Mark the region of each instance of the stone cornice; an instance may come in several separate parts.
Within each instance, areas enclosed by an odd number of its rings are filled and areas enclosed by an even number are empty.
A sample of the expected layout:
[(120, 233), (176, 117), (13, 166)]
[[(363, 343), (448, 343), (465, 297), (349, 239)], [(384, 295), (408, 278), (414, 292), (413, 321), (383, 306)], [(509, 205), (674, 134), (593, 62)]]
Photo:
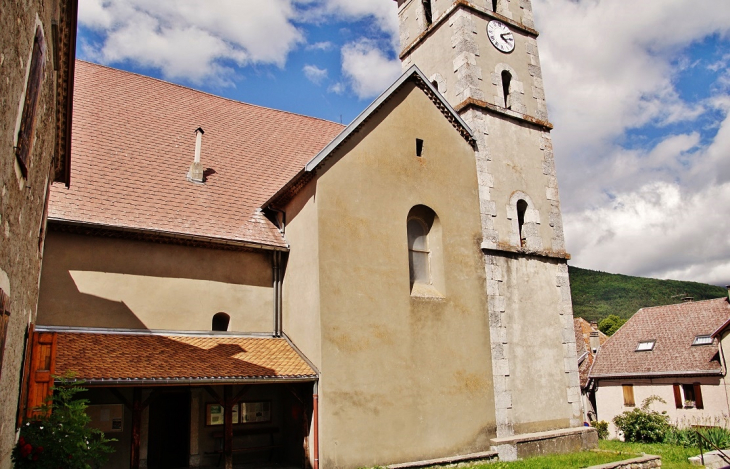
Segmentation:
[(541, 120), (531, 116), (513, 111), (487, 102), (472, 98), (468, 98), (454, 107), (455, 110), (460, 113), (470, 107), (474, 107), (487, 110), (491, 112), (503, 115), (510, 118), (537, 126), (549, 131), (553, 129), (553, 125), (549, 121)]

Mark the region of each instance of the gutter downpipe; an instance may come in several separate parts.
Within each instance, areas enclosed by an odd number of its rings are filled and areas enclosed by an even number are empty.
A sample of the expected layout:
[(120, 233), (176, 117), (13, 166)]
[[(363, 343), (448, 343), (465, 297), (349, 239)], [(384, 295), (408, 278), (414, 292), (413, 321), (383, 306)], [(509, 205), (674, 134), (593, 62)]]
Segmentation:
[(280, 327), (279, 322), (279, 305), (280, 307), (279, 298), (279, 268), (280, 257), (278, 252), (273, 252), (272, 263), (273, 289), (274, 299), (273, 297), (274, 309), (273, 311), (274, 315), (274, 322), (273, 335), (278, 338), (279, 332)]
[(313, 387), (313, 455), (314, 459), (313, 464), (313, 469), (319, 469), (319, 423), (318, 410), (319, 406), (318, 401), (318, 381), (315, 381)]

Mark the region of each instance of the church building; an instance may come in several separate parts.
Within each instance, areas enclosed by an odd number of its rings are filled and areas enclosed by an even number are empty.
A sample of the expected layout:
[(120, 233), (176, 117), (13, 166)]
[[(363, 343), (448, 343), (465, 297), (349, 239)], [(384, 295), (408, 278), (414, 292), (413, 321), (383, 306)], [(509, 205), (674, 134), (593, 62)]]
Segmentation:
[(433, 460), (514, 459), (541, 452), (574, 450), (595, 446), (595, 432), (583, 426), (570, 290), (556, 175), (530, 0), (397, 0), (404, 74), (348, 125), (237, 102), (159, 80), (81, 61), (76, 63), (71, 186), (53, 185), (49, 202), (48, 228), (28, 386), (27, 416), (49, 391), (49, 375), (73, 372), (87, 384), (92, 424), (118, 440), (108, 467), (193, 467), (270, 461), (291, 467), (354, 468)]

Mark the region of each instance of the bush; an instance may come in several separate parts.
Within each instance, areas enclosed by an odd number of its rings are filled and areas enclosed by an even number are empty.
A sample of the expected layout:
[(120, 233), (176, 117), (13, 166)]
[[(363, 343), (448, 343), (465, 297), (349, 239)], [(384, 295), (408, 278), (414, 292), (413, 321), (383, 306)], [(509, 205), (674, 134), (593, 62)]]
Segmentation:
[(591, 421), (589, 424), (597, 430), (598, 438), (602, 440), (607, 439), (608, 435), (608, 422), (604, 421)]
[[(703, 448), (707, 448), (711, 445), (706, 442), (708, 441), (713, 445), (712, 450), (715, 446), (721, 449), (726, 449), (730, 448), (730, 431), (724, 428), (718, 427), (696, 428), (691, 428), (679, 429), (674, 427), (666, 434), (664, 442), (670, 444), (687, 447), (699, 447), (701, 444)], [(706, 439), (706, 441), (698, 437), (697, 431)]]
[(669, 422), (669, 418), (665, 412), (658, 412), (649, 409), (650, 404), (655, 401), (665, 403), (667, 402), (657, 396), (651, 396), (644, 400), (641, 407), (628, 411), (624, 412), (613, 419), (614, 424), (623, 432), (625, 440), (629, 442), (644, 442), (648, 443), (663, 442), (667, 433), (672, 428)]
[(67, 469), (87, 469), (93, 467), (100, 467), (106, 460), (109, 453), (113, 452), (108, 443), (115, 440), (106, 438), (102, 431), (86, 427), (90, 419), (86, 413), (87, 399), (73, 399), (75, 394), (85, 390), (76, 383), (71, 382), (72, 374), (61, 377), (53, 377), (60, 380), (61, 384), (55, 387), (53, 396), (48, 399), (48, 403), (41, 407), (42, 415), (38, 420), (28, 422), (21, 427), (19, 442), (12, 451), (12, 459), (17, 469), (30, 468), (47, 469), (56, 469), (60, 467)]

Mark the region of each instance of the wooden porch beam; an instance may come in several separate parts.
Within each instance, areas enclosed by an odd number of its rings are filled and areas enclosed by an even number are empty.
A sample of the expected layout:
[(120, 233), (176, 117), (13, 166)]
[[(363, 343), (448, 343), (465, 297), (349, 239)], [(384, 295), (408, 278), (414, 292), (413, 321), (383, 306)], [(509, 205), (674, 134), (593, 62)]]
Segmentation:
[(141, 388), (134, 388), (133, 393), (132, 416), (132, 427), (130, 459), (130, 469), (139, 469), (140, 465), (140, 443), (141, 425), (143, 405), (142, 400), (142, 392)]

